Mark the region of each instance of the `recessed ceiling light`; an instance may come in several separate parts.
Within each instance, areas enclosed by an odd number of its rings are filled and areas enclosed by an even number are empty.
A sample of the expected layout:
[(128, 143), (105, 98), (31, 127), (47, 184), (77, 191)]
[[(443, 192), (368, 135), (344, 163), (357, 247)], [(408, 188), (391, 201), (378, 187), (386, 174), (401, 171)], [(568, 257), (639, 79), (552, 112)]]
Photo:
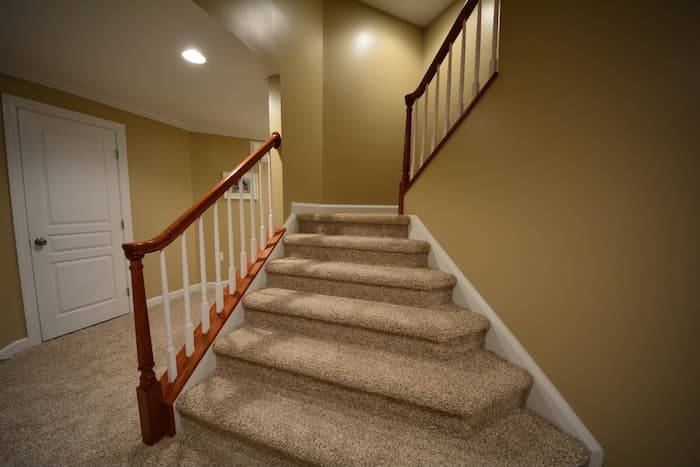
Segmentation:
[(206, 62), (206, 58), (197, 50), (192, 48), (182, 51), (182, 57), (186, 60), (192, 63), (198, 64), (202, 64)]

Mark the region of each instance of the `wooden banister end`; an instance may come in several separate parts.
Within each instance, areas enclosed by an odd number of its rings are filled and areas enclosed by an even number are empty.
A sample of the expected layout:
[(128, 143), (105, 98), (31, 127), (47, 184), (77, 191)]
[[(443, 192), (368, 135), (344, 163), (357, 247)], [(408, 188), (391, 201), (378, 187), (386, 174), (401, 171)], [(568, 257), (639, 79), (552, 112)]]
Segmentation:
[(160, 382), (156, 381), (148, 387), (139, 386), (136, 388), (142, 435), (143, 442), (148, 445), (153, 445), (165, 436), (166, 430), (165, 422), (168, 414), (162, 398), (162, 391)]

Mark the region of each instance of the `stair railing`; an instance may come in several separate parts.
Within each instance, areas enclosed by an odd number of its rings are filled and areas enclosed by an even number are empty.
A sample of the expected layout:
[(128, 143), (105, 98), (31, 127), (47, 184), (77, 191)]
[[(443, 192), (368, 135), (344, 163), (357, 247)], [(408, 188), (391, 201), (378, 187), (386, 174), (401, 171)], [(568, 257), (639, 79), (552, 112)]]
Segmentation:
[[(399, 213), (404, 213), (404, 198), (405, 194), (446, 142), (460, 123), (464, 120), (498, 74), (498, 45), (500, 10), (500, 0), (467, 0), (421, 81), (415, 91), (405, 96), (406, 110), (406, 117), (403, 162), (399, 193)], [(479, 82), (484, 24), (491, 27), (491, 41), (488, 77), (483, 85)], [(453, 45), (459, 43), (459, 60), (455, 87), (453, 80)], [(476, 10), (473, 43), (467, 44), (468, 22)], [(445, 94), (441, 96), (440, 85), (441, 71), (445, 77)], [(467, 64), (467, 52), (469, 46), (472, 51), (473, 64)], [(472, 78), (471, 91), (465, 88), (470, 77)], [(456, 116), (452, 119), (453, 103), (456, 99), (454, 104)], [(441, 115), (441, 101), (445, 105)], [(431, 85), (433, 94), (431, 99)]]
[[(175, 432), (173, 404), (196, 367), (272, 251), (284, 233), (284, 228), (273, 228), (273, 203), (271, 149), (280, 147), (282, 137), (274, 131), (269, 138), (226, 177), (195, 203), (161, 233), (150, 240), (125, 244), (123, 248), (130, 263), (132, 293), (138, 364), (141, 379), (136, 390), (143, 442), (152, 445), (166, 435), (173, 436)], [(167, 343), (167, 369), (159, 381), (154, 371), (154, 360), (142, 263), (145, 254), (159, 253), (164, 318)], [(185, 323), (183, 331), (185, 344), (177, 353), (174, 348), (165, 249), (179, 237), (181, 241), (181, 253)], [(192, 323), (186, 230), (195, 223), (199, 241), (200, 287), (202, 304), (200, 308), (201, 322), (195, 329)], [(226, 200), (228, 253), (228, 278), (222, 280), (221, 262), (223, 258), (219, 235), (219, 202), (222, 198)], [(234, 222), (230, 197), (224, 194), (235, 185), (239, 186), (240, 261), (237, 273), (234, 256)], [(215, 302), (211, 307), (207, 300), (207, 255), (215, 262)], [(206, 252), (203, 216), (212, 207), (214, 238), (213, 250)], [(255, 173), (256, 164), (259, 178), (258, 187), (249, 185), (248, 194), (244, 193), (242, 180), (246, 175)], [(263, 188), (263, 165), (267, 166), (267, 191)], [(246, 233), (245, 218), (249, 207), (250, 230)], [(259, 197), (259, 229), (256, 220), (256, 197)], [(264, 214), (266, 199), (268, 214)]]

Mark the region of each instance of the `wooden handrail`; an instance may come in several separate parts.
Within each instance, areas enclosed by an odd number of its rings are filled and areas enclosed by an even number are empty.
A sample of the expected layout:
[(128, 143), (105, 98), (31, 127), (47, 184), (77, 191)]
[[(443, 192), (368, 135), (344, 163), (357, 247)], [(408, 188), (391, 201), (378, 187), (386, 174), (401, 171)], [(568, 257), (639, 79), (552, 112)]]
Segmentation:
[(270, 149), (279, 147), (281, 143), (281, 137), (279, 133), (273, 132), (268, 139), (247, 158), (233, 170), (229, 176), (219, 182), (207, 193), (194, 204), (157, 236), (149, 240), (124, 244), (122, 247), (128, 259), (143, 257), (145, 254), (161, 250), (173, 242), (181, 234), (211, 206), (264, 156)]
[(457, 38), (462, 30), (462, 26), (464, 22), (471, 14), (478, 3), (478, 0), (469, 0), (461, 10), (453, 25), (435, 56), (418, 86), (415, 91), (405, 96), (407, 106), (409, 106), (424, 93), (427, 86), (437, 72), (440, 65), (448, 54), (451, 45)]
[[(146, 241), (123, 244), (122, 247), (129, 262), (131, 277), (133, 308), (137, 351), (138, 369), (140, 373), (139, 385), (136, 389), (143, 442), (151, 446), (166, 435), (173, 436), (175, 432), (173, 405), (175, 399), (180, 392), (238, 302), (245, 292), (266, 259), (280, 240), (285, 229), (280, 229), (270, 238), (266, 248), (262, 249), (257, 258), (251, 258), (251, 268), (246, 277), (240, 277), (235, 291), (228, 290), (227, 301), (222, 311), (213, 306), (210, 312), (211, 327), (204, 334), (201, 323), (197, 329), (194, 354), (186, 358), (184, 348), (180, 353), (175, 362), (180, 372), (170, 384), (167, 375), (161, 382), (156, 377), (154, 370), (154, 360), (143, 271), (143, 258), (146, 254), (162, 250), (176, 239), (245, 174), (272, 148), (278, 148), (281, 143), (281, 136), (274, 131), (265, 142), (233, 170), (231, 174), (217, 184), (156, 237)], [(166, 285), (163, 293), (167, 293)]]

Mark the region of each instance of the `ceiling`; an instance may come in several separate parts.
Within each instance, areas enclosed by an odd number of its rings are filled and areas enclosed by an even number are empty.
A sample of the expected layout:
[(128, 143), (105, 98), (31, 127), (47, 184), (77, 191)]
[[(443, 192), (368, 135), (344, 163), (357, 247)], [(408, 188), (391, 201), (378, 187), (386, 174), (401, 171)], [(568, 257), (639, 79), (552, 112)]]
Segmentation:
[[(190, 0), (65, 0), (57, 1), (35, 0), (1, 0), (0, 5), (0, 71), (99, 101), (189, 130), (252, 138), (266, 136), (268, 124), (267, 86), (265, 79), (270, 73), (269, 67), (225, 28)], [(207, 64), (196, 65), (185, 62), (179, 54), (187, 47), (197, 47), (207, 58)]]
[[(187, 130), (258, 139), (266, 136), (268, 125), (267, 85), (265, 79), (274, 71), (222, 25), (190, 0), (60, 0), (0, 0), (0, 71), (164, 122)], [(428, 25), (453, 0), (360, 0), (366, 4), (420, 26)], [(197, 47), (207, 58), (207, 64), (195, 65), (185, 62), (179, 54), (187, 47)]]
[(455, 0), (360, 0), (361, 2), (418, 26), (423, 28), (430, 24), (435, 18), (451, 4)]

